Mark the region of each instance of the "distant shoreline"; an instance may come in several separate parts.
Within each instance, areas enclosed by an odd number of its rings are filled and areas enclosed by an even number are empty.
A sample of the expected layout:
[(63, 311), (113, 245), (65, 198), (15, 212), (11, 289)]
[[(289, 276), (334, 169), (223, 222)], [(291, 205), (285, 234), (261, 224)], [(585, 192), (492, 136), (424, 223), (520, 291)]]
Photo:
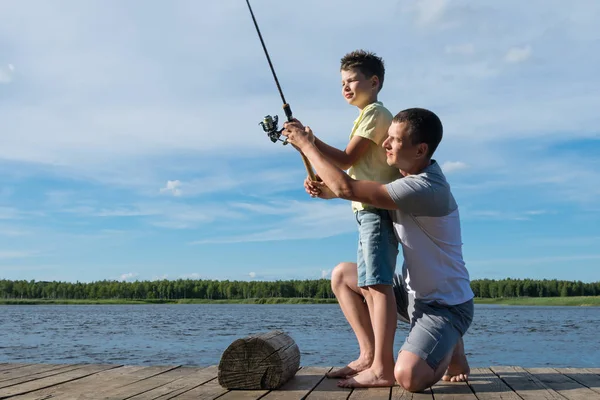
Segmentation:
[[(252, 298), (250, 299), (218, 300), (196, 299), (156, 300), (157, 299), (135, 300), (107, 299), (89, 300), (49, 299), (0, 299), (0, 305), (95, 305), (140, 304), (337, 304), (337, 299), (291, 298)], [(530, 297), (508, 298), (475, 298), (475, 304), (514, 305), (525, 306), (600, 306), (600, 296), (574, 296), (572, 297)]]

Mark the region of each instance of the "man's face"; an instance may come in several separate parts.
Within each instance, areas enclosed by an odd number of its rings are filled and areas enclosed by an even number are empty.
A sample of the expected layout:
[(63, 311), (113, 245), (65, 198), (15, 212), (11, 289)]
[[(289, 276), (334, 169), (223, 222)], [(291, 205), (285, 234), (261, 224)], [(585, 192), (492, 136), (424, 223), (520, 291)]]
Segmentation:
[(376, 76), (370, 79), (366, 78), (364, 74), (357, 69), (353, 68), (341, 71), (342, 87), (342, 94), (349, 104), (359, 107), (363, 107), (367, 105), (372, 95), (373, 91), (377, 89)]
[(388, 136), (382, 145), (386, 152), (387, 161), (388, 165), (395, 167), (403, 171), (411, 171), (422, 155), (423, 149), (423, 144), (419, 145), (413, 145), (409, 133), (408, 125), (404, 122), (393, 122), (388, 130)]

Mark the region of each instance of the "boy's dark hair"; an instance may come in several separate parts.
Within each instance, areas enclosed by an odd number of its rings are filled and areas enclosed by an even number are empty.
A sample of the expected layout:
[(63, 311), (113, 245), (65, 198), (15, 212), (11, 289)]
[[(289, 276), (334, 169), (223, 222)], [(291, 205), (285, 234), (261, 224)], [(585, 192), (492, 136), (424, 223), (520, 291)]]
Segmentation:
[(356, 50), (345, 55), (341, 60), (340, 70), (348, 70), (354, 68), (358, 69), (365, 77), (370, 78), (375, 75), (379, 80), (379, 92), (383, 86), (385, 71), (384, 63), (381, 57), (376, 56), (374, 53), (361, 50)]
[(410, 139), (413, 145), (417, 145), (425, 142), (428, 146), (428, 159), (432, 156), (442, 139), (443, 133), (443, 128), (440, 118), (434, 113), (426, 109), (418, 108), (410, 108), (400, 112), (393, 118), (393, 122), (397, 123), (404, 122), (408, 125)]

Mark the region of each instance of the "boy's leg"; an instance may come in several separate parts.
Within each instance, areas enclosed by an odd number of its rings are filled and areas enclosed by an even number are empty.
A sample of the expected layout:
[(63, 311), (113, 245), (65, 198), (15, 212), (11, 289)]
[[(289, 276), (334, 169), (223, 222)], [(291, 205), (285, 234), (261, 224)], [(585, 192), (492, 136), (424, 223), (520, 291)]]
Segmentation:
[[(361, 387), (392, 386), (394, 382), (393, 368), (394, 364), (393, 343), (397, 322), (397, 310), (396, 301), (392, 285), (398, 249), (398, 245), (388, 212), (384, 210), (359, 211), (360, 234), (362, 253), (366, 269), (364, 283), (365, 287), (361, 288), (367, 301), (372, 322), (375, 341), (375, 350), (373, 362), (370, 368), (349, 379), (340, 382), (338, 386), (347, 387)], [(359, 278), (359, 288), (362, 282)]]
[(392, 286), (388, 285), (374, 285), (369, 287), (369, 292), (372, 299), (373, 328), (375, 340), (375, 352), (373, 362), (370, 368), (354, 376), (338, 383), (340, 387), (364, 387), (393, 386), (395, 382), (394, 375), (394, 362), (393, 345), (397, 322), (397, 307)]
[(399, 354), (394, 372), (396, 380), (404, 389), (413, 392), (421, 391), (439, 381), (447, 370), (453, 358), (455, 352), (465, 354), (462, 345), (462, 337), (472, 322), (473, 314), (473, 301), (471, 300), (462, 304), (454, 306), (446, 306), (435, 304), (416, 303), (410, 332)]
[(374, 339), (372, 326), (369, 311), (361, 293), (361, 289), (357, 285), (358, 280), (357, 273), (357, 265), (354, 263), (341, 263), (332, 270), (331, 281), (331, 286), (344, 315), (352, 328), (357, 338), (360, 350), (360, 354), (358, 359), (349, 363), (346, 367), (333, 371), (326, 375), (330, 378), (346, 378), (371, 367), (374, 355)]

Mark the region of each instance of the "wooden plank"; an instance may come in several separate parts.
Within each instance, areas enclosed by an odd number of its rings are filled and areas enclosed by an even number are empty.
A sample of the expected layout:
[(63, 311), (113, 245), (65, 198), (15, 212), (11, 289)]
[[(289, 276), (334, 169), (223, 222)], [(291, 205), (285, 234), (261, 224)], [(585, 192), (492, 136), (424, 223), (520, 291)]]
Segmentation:
[(58, 368), (37, 373), (33, 375), (20, 376), (0, 382), (0, 389), (11, 386), (36, 380), (61, 374), (65, 372), (74, 370), (85, 367), (81, 364), (73, 364), (71, 365), (64, 365)]
[(448, 382), (441, 380), (431, 387), (434, 399), (438, 400), (477, 400), (477, 398), (469, 386), (466, 382)]
[(88, 395), (84, 395), (79, 398), (83, 399), (127, 399), (150, 391), (161, 386), (168, 384), (174, 381), (192, 374), (197, 371), (197, 368), (176, 366), (161, 366), (156, 368), (160, 368), (161, 372), (152, 374), (152, 375), (123, 386), (95, 392)]
[(267, 390), (230, 390), (222, 396), (217, 399), (222, 400), (256, 400), (261, 398), (266, 394), (270, 392)]
[(564, 400), (564, 398), (555, 391), (547, 386), (537, 378), (530, 374), (521, 367), (505, 366), (491, 367), (490, 369), (497, 375), (523, 399), (526, 400), (538, 400), (542, 399), (553, 400)]
[(468, 384), (479, 400), (520, 400), (520, 397), (488, 368), (473, 368), (468, 377)]
[(557, 368), (556, 370), (574, 380), (596, 392), (600, 394), (600, 376), (592, 371), (594, 370), (583, 368), (579, 369), (577, 368)]
[(364, 388), (355, 388), (350, 395), (348, 399), (351, 400), (389, 400), (391, 396), (392, 386), (388, 387)]
[(213, 400), (218, 398), (229, 391), (220, 385), (216, 379), (214, 379), (204, 384), (199, 386), (198, 386), (186, 392), (177, 395), (170, 399), (177, 400)]
[(29, 377), (33, 375), (37, 375), (48, 371), (64, 369), (65, 367), (69, 367), (68, 365), (60, 364), (32, 364), (19, 368), (0, 371), (0, 383), (20, 378)]
[(434, 400), (433, 394), (430, 387), (421, 392), (412, 393), (403, 389), (401, 386), (396, 386), (392, 387), (391, 400)]
[(590, 398), (598, 397), (597, 393), (568, 377), (551, 368), (527, 368), (526, 371), (527, 371), (548, 386), (569, 400), (587, 400)]
[(164, 371), (165, 367), (160, 368), (139, 366), (123, 366), (121, 367), (107, 370), (73, 381), (67, 382), (47, 388), (35, 391), (22, 395), (14, 397), (10, 400), (36, 400), (40, 399), (69, 397), (72, 398), (80, 395), (83, 396), (91, 394), (97, 395), (101, 392), (120, 387), (142, 379), (144, 379)]
[(341, 399), (346, 400), (352, 391), (352, 389), (338, 387), (337, 384), (340, 380), (339, 378), (325, 378), (309, 393), (306, 399), (313, 400), (330, 400)]
[(7, 380), (0, 382), (0, 389), (15, 385), (32, 381), (61, 374), (65, 372), (74, 370), (85, 367), (84, 365), (78, 364), (74, 364), (72, 365), (65, 365), (59, 368), (54, 369), (45, 371), (39, 373), (34, 375), (20, 376)]
[(1, 364), (0, 367), (0, 371), (10, 370), (13, 369), (20, 368), (31, 365), (36, 365), (34, 364), (19, 363), (11, 364), (13, 363), (8, 363), (6, 364)]
[(331, 368), (325, 367), (302, 367), (293, 377), (282, 386), (276, 390), (272, 391), (262, 398), (266, 400), (276, 400), (299, 399), (303, 398), (319, 384), (325, 378), (325, 374), (331, 370)]
[(218, 369), (216, 365), (204, 368), (189, 368), (194, 370), (191, 374), (175, 380), (164, 385), (158, 387), (139, 395), (129, 398), (132, 400), (155, 400), (160, 399), (162, 400), (169, 399), (177, 395), (188, 391), (213, 379), (217, 378)]
[(86, 366), (69, 370), (64, 370), (61, 373), (17, 384), (0, 389), (0, 399), (27, 393), (78, 379), (97, 373), (101, 371), (118, 367), (118, 365), (86, 365)]

